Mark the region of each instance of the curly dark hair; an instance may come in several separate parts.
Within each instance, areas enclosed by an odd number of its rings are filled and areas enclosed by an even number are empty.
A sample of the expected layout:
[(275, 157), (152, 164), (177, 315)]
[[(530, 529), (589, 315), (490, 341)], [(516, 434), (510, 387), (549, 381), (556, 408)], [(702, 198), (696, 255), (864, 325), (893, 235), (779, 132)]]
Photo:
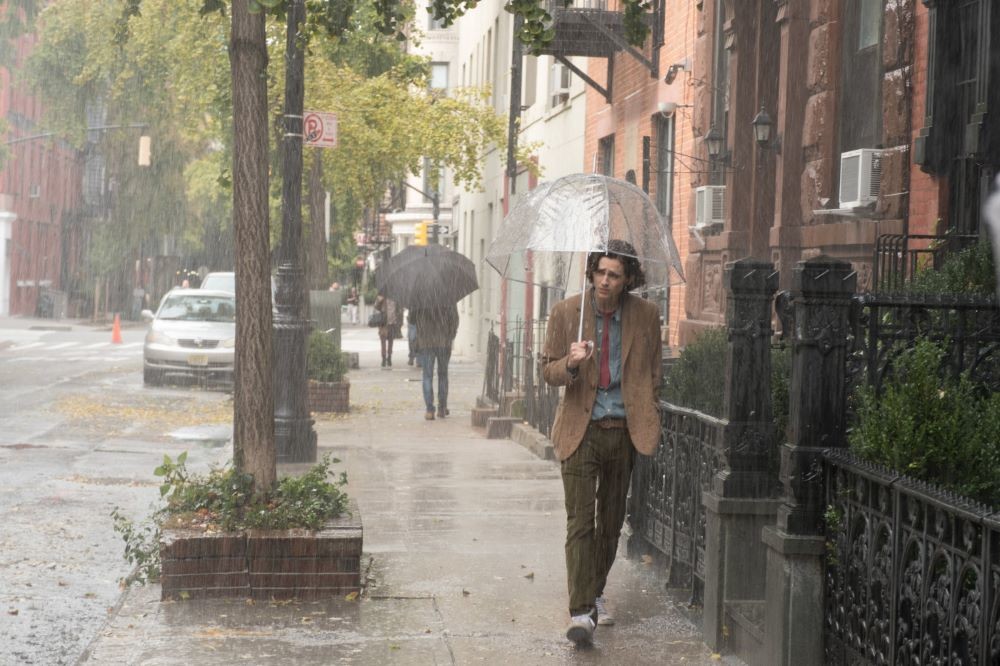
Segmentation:
[(646, 278), (636, 254), (635, 248), (627, 241), (614, 239), (608, 242), (607, 251), (592, 252), (587, 256), (586, 275), (588, 281), (592, 282), (594, 273), (602, 257), (607, 257), (621, 261), (624, 267), (627, 290), (636, 289), (646, 284)]

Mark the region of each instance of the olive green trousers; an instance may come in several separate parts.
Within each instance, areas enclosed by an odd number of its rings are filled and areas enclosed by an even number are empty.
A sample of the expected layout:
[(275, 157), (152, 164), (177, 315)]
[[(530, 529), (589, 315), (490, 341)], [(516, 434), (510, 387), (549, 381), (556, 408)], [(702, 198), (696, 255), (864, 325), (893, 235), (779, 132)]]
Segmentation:
[(602, 595), (608, 574), (615, 559), (620, 532), (624, 521), (629, 484), (634, 458), (634, 448), (626, 428), (604, 429), (590, 424), (579, 448), (567, 459), (561, 463), (567, 518), (567, 532), (565, 548), (569, 596), (569, 609), (571, 617), (593, 612), (595, 598)]

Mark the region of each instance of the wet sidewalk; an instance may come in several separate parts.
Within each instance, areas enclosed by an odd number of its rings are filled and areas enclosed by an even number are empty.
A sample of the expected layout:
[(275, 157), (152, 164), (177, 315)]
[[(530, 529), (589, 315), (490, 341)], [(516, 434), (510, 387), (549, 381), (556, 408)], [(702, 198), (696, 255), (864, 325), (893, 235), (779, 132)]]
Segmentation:
[(330, 453), (342, 461), (333, 468), (348, 471), (348, 492), (358, 503), (364, 528), (363, 568), (368, 582), (360, 599), (304, 602), (191, 601), (161, 604), (157, 585), (128, 590), (80, 661), (89, 664), (506, 664), (715, 664), (729, 662), (710, 655), (682, 604), (665, 591), (662, 572), (645, 563), (618, 558), (606, 591), (618, 624), (598, 628), (592, 649), (577, 649), (564, 638), (567, 599), (563, 547), (565, 520), (558, 467), (509, 440), (490, 440), (470, 426), (470, 410), (482, 388), (483, 366), (461, 358), (452, 359), (450, 417), (425, 422), (418, 368), (406, 365), (406, 343), (397, 346), (392, 370), (379, 369), (378, 343), (370, 329), (345, 329), (343, 348), (360, 353), (361, 369), (350, 372), (352, 414), (316, 422), (321, 454)]

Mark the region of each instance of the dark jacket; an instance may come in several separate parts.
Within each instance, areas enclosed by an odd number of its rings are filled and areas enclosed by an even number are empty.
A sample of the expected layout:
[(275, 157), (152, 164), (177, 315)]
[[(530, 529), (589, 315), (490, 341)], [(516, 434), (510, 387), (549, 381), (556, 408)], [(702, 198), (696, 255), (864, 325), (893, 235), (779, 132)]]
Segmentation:
[(453, 305), (439, 308), (416, 309), (410, 310), (409, 321), (416, 325), (416, 343), (419, 349), (442, 348), (450, 348), (456, 335), (459, 322), (457, 306)]

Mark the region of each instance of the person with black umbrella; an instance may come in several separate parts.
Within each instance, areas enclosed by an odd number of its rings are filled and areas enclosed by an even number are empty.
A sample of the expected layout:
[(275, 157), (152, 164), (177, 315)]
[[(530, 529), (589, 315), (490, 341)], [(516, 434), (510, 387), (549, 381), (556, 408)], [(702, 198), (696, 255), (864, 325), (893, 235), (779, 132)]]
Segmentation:
[(434, 367), (436, 362), (438, 382), (437, 418), (445, 418), (449, 413), (448, 406), (448, 370), (452, 349), (452, 345), (458, 329), (459, 317), (456, 304), (427, 308), (410, 309), (409, 319), (416, 327), (416, 340), (419, 362), (422, 368), (422, 388), (426, 408), (425, 420), (435, 420), (435, 404), (433, 386)]

